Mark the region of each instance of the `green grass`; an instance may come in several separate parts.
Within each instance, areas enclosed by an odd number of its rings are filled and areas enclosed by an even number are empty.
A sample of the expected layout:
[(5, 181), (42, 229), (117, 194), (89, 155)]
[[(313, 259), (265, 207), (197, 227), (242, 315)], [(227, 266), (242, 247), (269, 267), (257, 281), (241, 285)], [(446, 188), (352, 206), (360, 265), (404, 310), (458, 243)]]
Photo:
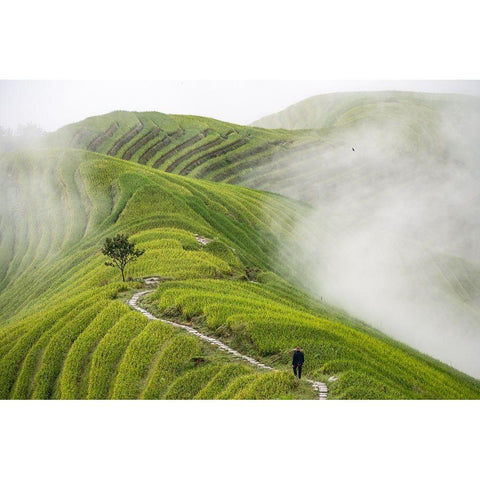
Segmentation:
[(223, 392), (229, 385), (233, 381), (238, 377), (248, 375), (252, 370), (242, 364), (232, 364), (230, 365), (225, 365), (195, 396), (194, 399), (211, 399), (215, 398)]
[(209, 365), (196, 368), (189, 371), (175, 380), (168, 389), (165, 396), (166, 399), (178, 399), (182, 400), (193, 399), (202, 388), (209, 383), (212, 378), (217, 374), (221, 367), (217, 365)]
[(130, 344), (143, 330), (146, 326), (148, 322), (144, 317), (139, 314), (132, 312), (122, 317), (119, 321), (101, 340), (94, 352), (90, 372), (87, 398), (96, 399), (105, 399), (110, 398), (112, 392), (115, 379), (118, 371), (118, 367)]
[[(79, 149), (62, 148), (13, 153), (0, 158), (0, 176), (14, 179), (0, 194), (5, 213), (0, 217), (0, 398), (125, 399), (139, 398), (206, 399), (316, 398), (308, 383), (296, 381), (290, 370), (291, 350), (299, 342), (306, 352), (305, 376), (323, 381), (334, 373), (340, 380), (329, 385), (331, 398), (480, 398), (479, 382), (392, 340), (333, 307), (314, 299), (293, 284), (287, 264), (278, 261), (280, 243), (288, 238), (295, 246), (294, 225), (310, 208), (277, 195), (165, 173), (135, 163), (142, 155), (134, 147), (145, 150), (153, 139), (142, 144), (141, 140), (153, 127), (169, 134), (179, 131), (206, 135), (199, 145), (216, 134), (225, 142), (234, 134), (260, 142), (295, 141), (294, 134), (233, 126), (205, 118), (117, 112), (111, 116), (90, 118), (80, 127), (72, 125), (57, 133), (57, 145), (68, 137), (78, 148), (93, 145), (100, 152), (116, 151), (130, 157), (129, 161)], [(275, 372), (260, 370), (238, 361), (178, 329), (149, 321), (122, 302), (143, 286), (141, 279), (157, 275), (164, 280), (146, 302), (151, 309), (186, 321), (276, 368)], [(106, 266), (100, 250), (105, 238), (123, 232), (147, 252), (127, 268), (128, 283), (121, 283), (119, 271)], [(173, 153), (167, 161), (199, 159), (189, 150)], [(195, 233), (212, 241), (204, 247), (195, 238)], [(144, 128), (131, 135), (140, 118)], [(452, 260), (458, 271), (468, 270)], [(180, 161), (174, 171), (186, 167)], [(197, 168), (207, 168), (208, 159)]]
[(292, 394), (298, 384), (294, 376), (289, 372), (274, 372), (269, 375), (265, 375), (255, 379), (252, 383), (245, 386), (233, 397), (236, 399), (261, 400), (275, 398), (290, 399), (294, 398)]
[(33, 399), (42, 399), (54, 397), (56, 392), (54, 390), (56, 382), (59, 378), (63, 363), (68, 352), (79, 333), (86, 329), (90, 323), (101, 310), (105, 306), (105, 302), (92, 302), (92, 305), (86, 308), (77, 315), (72, 321), (69, 317), (68, 323), (60, 330), (53, 335), (49, 343), (45, 349), (40, 367), (35, 377), (35, 387), (33, 394)]
[(61, 385), (62, 398), (69, 399), (76, 399), (83, 398), (87, 395), (88, 389), (88, 379), (91, 367), (92, 355), (100, 342), (117, 323), (121, 317), (130, 313), (128, 308), (122, 302), (110, 302), (110, 304), (104, 309), (77, 338), (74, 344), (66, 357), (60, 381)]
[(272, 159), (275, 154), (282, 152), (290, 145), (308, 143), (313, 135), (309, 132), (296, 133), (285, 130), (274, 131), (231, 124), (208, 118), (183, 115), (167, 115), (155, 112), (120, 112), (88, 118), (81, 122), (64, 127), (48, 137), (48, 144), (54, 146), (72, 146), (114, 156), (153, 167), (160, 170), (200, 178), (212, 178), (224, 168), (241, 162), (241, 166), (236, 169), (241, 171), (264, 161)]
[(158, 322), (153, 322), (146, 326), (140, 335), (131, 342), (126, 351), (119, 369), (114, 388), (112, 398), (138, 398), (143, 391), (146, 385), (151, 364), (155, 362), (157, 354), (162, 351), (158, 348), (174, 335), (174, 328)]
[(178, 376), (185, 370), (191, 358), (200, 354), (201, 350), (198, 339), (185, 335), (179, 335), (170, 341), (164, 348), (156, 363), (155, 367), (143, 393), (141, 398), (150, 399), (159, 399), (164, 395), (167, 388), (174, 378)]
[[(274, 238), (263, 234), (269, 227), (258, 193), (246, 190), (230, 192), (231, 188), (163, 174), (119, 160), (76, 150), (17, 152), (3, 159), (0, 168), (14, 171), (17, 178), (30, 179), (15, 194), (25, 213), (17, 222), (13, 204), (10, 216), (1, 219), (7, 231), (15, 233), (15, 244), (2, 236), (3, 258), (0, 297), (0, 392), (1, 398), (164, 398), (173, 383), (192, 371), (191, 357), (202, 355), (208, 366), (220, 367), (231, 362), (228, 357), (205, 349), (198, 341), (155, 323), (151, 323), (118, 301), (142, 285), (134, 280), (126, 284), (120, 283), (119, 272), (105, 266), (100, 250), (105, 237), (121, 232), (127, 232), (138, 246), (147, 250), (144, 256), (128, 268), (127, 275), (132, 279), (155, 275), (171, 280), (217, 278), (231, 279), (243, 277), (245, 265), (266, 266), (270, 260), (265, 252), (275, 250)], [(275, 198), (279, 211), (292, 216), (295, 207), (287, 201)], [(47, 197), (41, 187), (37, 190), (30, 188), (34, 182), (51, 184)], [(213, 239), (209, 245), (203, 247), (195, 238), (195, 233)], [(256, 372), (251, 367), (241, 366), (249, 372)]]
[[(150, 304), (158, 303), (158, 312), (179, 315), (186, 321), (198, 319), (205, 330), (219, 336), (234, 347), (260, 358), (269, 365), (288, 370), (292, 348), (298, 343), (302, 346), (308, 361), (305, 366), (304, 375), (313, 378), (335, 374), (339, 379), (331, 395), (337, 398), (451, 398), (478, 398), (478, 382), (472, 379), (465, 383), (465, 376), (396, 342), (369, 329), (347, 324), (339, 319), (335, 321), (316, 314), (314, 308), (309, 309), (292, 299), (282, 297), (283, 285), (273, 277), (268, 283), (254, 284), (240, 281), (224, 280), (196, 280), (163, 283), (149, 300)], [(367, 377), (368, 381), (358, 381)]]

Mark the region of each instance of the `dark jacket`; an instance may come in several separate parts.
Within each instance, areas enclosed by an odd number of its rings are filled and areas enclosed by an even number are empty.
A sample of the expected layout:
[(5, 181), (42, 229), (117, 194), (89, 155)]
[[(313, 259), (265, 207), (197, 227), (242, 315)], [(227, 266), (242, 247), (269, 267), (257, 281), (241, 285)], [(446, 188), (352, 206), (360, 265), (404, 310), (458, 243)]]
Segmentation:
[(295, 351), (293, 357), (292, 365), (303, 365), (304, 361), (304, 356), (303, 352), (299, 351)]

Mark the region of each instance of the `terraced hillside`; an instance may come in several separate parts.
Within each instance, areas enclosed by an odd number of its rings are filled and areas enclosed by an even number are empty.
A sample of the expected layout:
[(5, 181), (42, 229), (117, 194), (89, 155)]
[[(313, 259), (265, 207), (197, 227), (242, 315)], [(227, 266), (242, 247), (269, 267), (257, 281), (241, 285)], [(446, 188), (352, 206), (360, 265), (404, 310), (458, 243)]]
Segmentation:
[[(295, 225), (296, 237), (304, 239), (292, 245), (287, 239), (280, 250), (292, 273), (297, 272), (297, 281), (319, 298), (323, 297), (357, 315), (396, 338), (478, 377), (480, 361), (480, 245), (475, 239), (480, 236), (479, 153), (480, 101), (476, 97), (398, 92), (332, 94), (314, 97), (254, 123), (255, 127), (243, 127), (205, 118), (151, 113), (116, 112), (65, 127), (50, 137), (51, 144), (65, 144), (103, 152), (169, 172), (275, 192), (309, 204), (314, 210)], [(438, 331), (451, 338), (446, 345)]]
[[(122, 292), (143, 285), (134, 281), (127, 284), (120, 283), (118, 272), (104, 266), (100, 248), (105, 237), (124, 230), (148, 252), (127, 272), (133, 278), (160, 274), (164, 279), (223, 278), (243, 280), (246, 265), (268, 268), (269, 252), (275, 245), (262, 219), (264, 195), (249, 191), (189, 181), (93, 154), (70, 151), (43, 152), (17, 153), (2, 160), (1, 276), (0, 398), (143, 398), (184, 397), (183, 376), (189, 381), (194, 377), (198, 392), (214, 381), (201, 398), (222, 395), (233, 379), (249, 375), (250, 382), (235, 394), (244, 397), (315, 397), (310, 388), (295, 383), (290, 374), (266, 373), (231, 360), (193, 338), (157, 323), (150, 323), (118, 299)], [(281, 221), (287, 221), (292, 211), (286, 202), (272, 199), (269, 212)], [(211, 239), (204, 247), (196, 240), (195, 233)]]
[[(301, 250), (301, 263), (308, 264), (313, 275), (305, 280), (316, 292), (334, 303), (350, 310), (384, 331), (465, 371), (478, 377), (480, 361), (480, 248), (476, 239), (480, 234), (480, 199), (478, 187), (480, 180), (480, 136), (480, 98), (467, 96), (395, 92), (372, 92), (323, 95), (310, 98), (281, 112), (260, 120), (254, 125), (271, 128), (317, 129), (324, 142), (292, 161), (281, 154), (254, 171), (235, 179), (244, 185), (276, 192), (306, 202), (315, 207), (316, 213), (304, 224), (298, 225), (298, 233), (308, 239)], [(320, 248), (323, 254), (312, 264), (312, 253)], [(323, 225), (321, 229), (310, 231), (311, 222)], [(314, 271), (322, 271), (321, 279)]]
[(167, 172), (218, 181), (227, 181), (242, 171), (247, 171), (263, 163), (278, 153), (309, 146), (317, 141), (318, 137), (315, 132), (304, 132), (300, 135), (286, 131), (274, 131), (231, 124), (208, 118), (180, 115), (168, 115), (155, 112), (128, 112), (121, 111), (96, 117), (91, 117), (81, 122), (64, 127), (49, 137), (51, 144), (85, 149), (135, 162)]
[[(291, 349), (300, 341), (309, 360), (304, 373), (309, 378), (326, 382), (333, 372), (338, 379), (329, 386), (332, 398), (480, 398), (479, 382), (399, 344), (331, 307), (315, 300), (288, 283), (289, 269), (287, 262), (278, 262), (278, 245), (285, 239), (297, 243), (292, 226), (310, 209), (276, 195), (159, 172), (149, 167), (76, 148), (19, 152), (1, 158), (0, 279), (0, 398), (316, 398), (308, 383), (295, 380), (289, 369)], [(189, 322), (280, 371), (267, 373), (228, 357), (187, 334), (157, 322), (151, 322), (127, 306), (126, 301), (138, 288), (143, 288), (142, 277), (161, 276), (158, 291), (146, 301), (149, 309), (180, 322)], [(121, 232), (129, 234), (146, 253), (127, 271), (128, 283), (119, 282), (119, 273), (104, 265), (100, 249), (105, 237)]]
[[(479, 171), (477, 149), (480, 145), (476, 132), (480, 115), (480, 99), (472, 96), (402, 92), (391, 91), (328, 94), (309, 98), (278, 113), (263, 118), (252, 124), (263, 128), (286, 129), (293, 131), (316, 130), (323, 141), (297, 158), (294, 165), (286, 158), (278, 156), (262, 169), (257, 169), (253, 175), (244, 177), (241, 182), (253, 186), (275, 186), (274, 190), (313, 203), (320, 199), (326, 204), (331, 197), (342, 195), (367, 180), (374, 180), (376, 189), (381, 191), (392, 184), (390, 176), (396, 177), (398, 185), (415, 184), (419, 175), (427, 169), (445, 167), (452, 161), (458, 166), (468, 168), (478, 176)], [(295, 190), (297, 183), (296, 178), (302, 182), (302, 191)], [(261, 177), (270, 173), (274, 178)], [(333, 191), (336, 185), (341, 192)]]
[[(351, 188), (372, 177), (372, 170), (378, 171), (375, 179), (382, 190), (390, 186), (388, 178), (395, 175), (403, 185), (417, 181), (418, 160), (427, 167), (445, 165), (454, 157), (461, 165), (471, 167), (478, 176), (475, 151), (469, 141), (476, 130), (480, 107), (480, 100), (474, 97), (400, 92), (363, 92), (322, 95), (308, 99), (281, 112), (264, 118), (247, 127), (202, 117), (164, 114), (156, 112), (130, 112), (120, 111), (90, 118), (67, 126), (48, 136), (48, 145), (84, 149), (132, 161), (171, 173), (271, 190), (311, 203), (332, 201), (336, 196), (347, 194)], [(403, 157), (407, 164), (397, 165), (391, 161)], [(453, 140), (456, 151), (463, 150), (458, 156), (449, 149)], [(475, 136), (476, 148), (480, 140)]]

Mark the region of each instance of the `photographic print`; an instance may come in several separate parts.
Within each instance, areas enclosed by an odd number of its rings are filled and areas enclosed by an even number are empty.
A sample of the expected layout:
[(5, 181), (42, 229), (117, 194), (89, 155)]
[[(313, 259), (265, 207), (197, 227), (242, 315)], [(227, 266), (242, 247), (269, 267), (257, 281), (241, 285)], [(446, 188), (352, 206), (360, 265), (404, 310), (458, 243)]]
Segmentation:
[[(480, 81), (389, 82), (356, 82), (357, 90), (341, 92), (342, 82), (81, 82), (2, 81), (2, 117), (0, 198), (0, 397), (4, 399), (287, 399), (294, 400), (479, 399), (480, 354), (479, 175)], [(269, 92), (269, 103), (288, 106), (255, 119), (256, 112), (275, 107), (253, 101)], [(68, 124), (62, 119), (81, 115), (87, 98), (90, 110), (98, 113)], [(317, 89), (324, 92), (288, 105), (289, 97)], [(242, 97), (243, 111), (237, 111), (224, 99)], [(113, 109), (127, 101), (144, 109)], [(235, 115), (253, 118), (250, 122), (227, 121)], [(200, 114), (202, 109), (215, 109), (215, 117)]]

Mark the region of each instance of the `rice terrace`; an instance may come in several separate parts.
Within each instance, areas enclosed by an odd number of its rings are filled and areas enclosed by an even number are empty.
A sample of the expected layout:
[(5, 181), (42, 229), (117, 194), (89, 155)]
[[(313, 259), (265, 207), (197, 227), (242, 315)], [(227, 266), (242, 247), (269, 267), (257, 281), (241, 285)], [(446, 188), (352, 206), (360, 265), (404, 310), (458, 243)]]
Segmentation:
[[(404, 92), (334, 93), (313, 97), (246, 126), (205, 117), (148, 112), (116, 111), (75, 122), (28, 142), (4, 142), (0, 154), (0, 399), (480, 399), (480, 243), (479, 147), (480, 101), (474, 96)], [(120, 270), (107, 264), (101, 247), (121, 233), (140, 253)], [(306, 356), (301, 379), (292, 374), (292, 356), (297, 345)]]

